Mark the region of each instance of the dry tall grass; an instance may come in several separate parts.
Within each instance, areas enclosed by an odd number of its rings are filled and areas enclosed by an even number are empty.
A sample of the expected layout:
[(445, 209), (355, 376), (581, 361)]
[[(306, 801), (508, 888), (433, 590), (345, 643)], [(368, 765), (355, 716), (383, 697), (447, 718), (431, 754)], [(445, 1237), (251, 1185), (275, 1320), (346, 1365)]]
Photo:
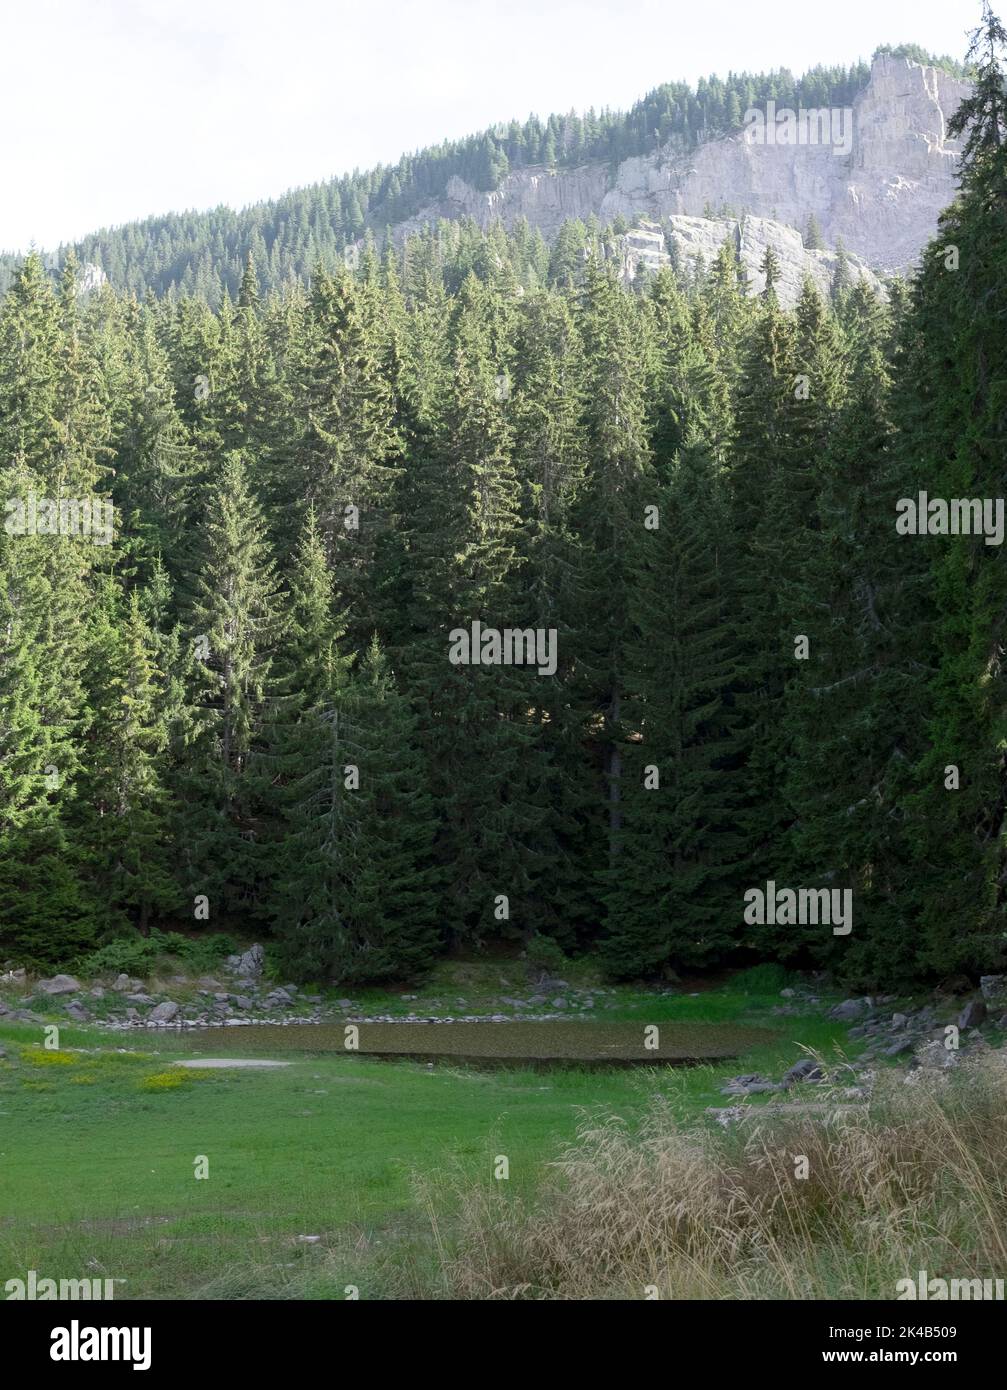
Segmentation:
[[(911, 1074), (881, 1074), (868, 1104), (836, 1110), (841, 1091), (807, 1087), (800, 1096), (824, 1104), (819, 1114), (795, 1105), (794, 1112), (747, 1118), (727, 1132), (698, 1127), (684, 1132), (665, 1105), (656, 1106), (635, 1132), (615, 1118), (585, 1123), (574, 1143), (558, 1157), (534, 1201), (509, 1200), (501, 1183), (457, 1187), (446, 1206), (442, 1194), (426, 1193), (438, 1256), (441, 1297), (456, 1299), (645, 1299), (740, 1299), (895, 1298), (897, 1281), (925, 1268), (931, 1277), (1005, 1277), (1007, 1271), (1007, 1057), (994, 1052), (947, 1071), (923, 1068)], [(807, 1178), (796, 1177), (799, 1156), (807, 1160)]]

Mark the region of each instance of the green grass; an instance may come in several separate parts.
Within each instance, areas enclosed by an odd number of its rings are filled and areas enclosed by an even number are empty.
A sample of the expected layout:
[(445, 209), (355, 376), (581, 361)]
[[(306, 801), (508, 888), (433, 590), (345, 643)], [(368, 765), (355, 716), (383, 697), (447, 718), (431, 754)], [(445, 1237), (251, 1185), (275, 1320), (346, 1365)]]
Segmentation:
[[(495, 1158), (508, 1156), (510, 1191), (531, 1191), (559, 1147), (572, 1137), (585, 1109), (612, 1111), (631, 1119), (643, 1113), (655, 1095), (665, 1096), (685, 1120), (727, 1100), (718, 1093), (727, 1076), (752, 1069), (776, 1077), (810, 1046), (826, 1053), (846, 1038), (843, 1026), (814, 1017), (767, 1016), (766, 1002), (779, 994), (758, 995), (723, 989), (692, 998), (621, 993), (618, 1014), (632, 1020), (755, 1024), (777, 1030), (734, 1059), (700, 1066), (538, 1070), (519, 1067), (488, 1070), (281, 1049), (291, 1066), (273, 1071), (172, 1071), (172, 1062), (184, 1051), (214, 1056), (223, 1051), (203, 1033), (105, 1033), (82, 1027), (60, 1027), (61, 1062), (46, 1058), (38, 1025), (0, 1026), (0, 1188), (0, 1278), (23, 1277), (28, 1268), (54, 1278), (93, 1275), (117, 1279), (117, 1297), (281, 1296), (342, 1297), (347, 1284), (359, 1285), (361, 1298), (390, 1296), (389, 1263), (429, 1259), (429, 1234), (415, 1179), (451, 1171), (492, 1182)], [(244, 1028), (220, 1032), (230, 1051), (269, 1054), (267, 1045), (243, 1046)], [(196, 1181), (193, 1166), (201, 1154), (209, 1160), (209, 1179)], [(275, 1029), (273, 1050), (279, 1055), (285, 1029)], [(322, 1236), (318, 1245), (298, 1242), (305, 1235)]]

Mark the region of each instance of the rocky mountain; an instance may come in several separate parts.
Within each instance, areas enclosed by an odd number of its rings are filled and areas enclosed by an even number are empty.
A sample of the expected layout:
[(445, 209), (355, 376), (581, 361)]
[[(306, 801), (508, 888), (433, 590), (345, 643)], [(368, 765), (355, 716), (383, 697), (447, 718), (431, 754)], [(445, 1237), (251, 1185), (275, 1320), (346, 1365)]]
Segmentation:
[[(566, 220), (596, 218), (606, 228), (618, 218), (634, 226), (631, 235), (607, 239), (627, 281), (640, 265), (660, 266), (664, 256), (709, 261), (726, 235), (734, 239), (754, 290), (764, 246), (772, 245), (782, 265), (781, 300), (790, 304), (807, 274), (824, 288), (831, 282), (838, 243), (852, 256), (851, 270), (870, 279), (909, 268), (936, 227), (939, 211), (954, 199), (958, 146), (947, 138), (947, 122), (967, 89), (946, 65), (908, 44), (900, 50), (879, 50), (871, 65), (812, 70), (799, 79), (785, 72), (727, 77), (696, 86), (666, 83), (624, 113), (594, 112), (511, 124), (402, 157), (397, 164), (340, 176), (237, 211), (222, 206), (205, 212), (170, 213), (90, 234), (72, 248), (84, 270), (85, 293), (107, 282), (138, 294), (197, 294), (217, 306), (227, 293), (234, 299), (250, 255), (263, 291), (344, 265), (348, 249), (391, 231), (397, 241), (440, 220), (514, 226), (521, 218), (551, 240)], [(21, 258), (0, 254), (0, 294), (9, 284)], [(813, 215), (825, 250), (806, 249), (801, 236)], [(71, 247), (61, 247), (42, 256), (56, 277)]]
[[(782, 306), (789, 309), (796, 303), (805, 279), (810, 278), (824, 296), (830, 292), (840, 257), (835, 251), (806, 249), (800, 231), (777, 221), (748, 215), (740, 218), (673, 216), (664, 219), (661, 224), (640, 219), (635, 227), (615, 241), (622, 281), (631, 284), (641, 269), (646, 273), (672, 261), (671, 247), (680, 266), (690, 268), (697, 263), (708, 268), (726, 238), (734, 243), (752, 295), (764, 289), (765, 279), (761, 267), (767, 246), (774, 251), (781, 267), (776, 292)], [(854, 254), (845, 257), (851, 281), (862, 277), (877, 294), (885, 296), (883, 281)]]
[[(439, 219), (470, 218), (484, 227), (499, 219), (509, 227), (522, 218), (551, 238), (565, 220), (596, 216), (604, 225), (619, 217), (649, 221), (623, 243), (627, 276), (640, 261), (655, 267), (665, 254), (664, 233), (685, 257), (698, 254), (709, 261), (726, 234), (735, 238), (755, 291), (760, 287), (757, 267), (766, 244), (772, 244), (782, 263), (781, 299), (791, 303), (806, 273), (824, 287), (831, 281), (835, 252), (806, 251), (800, 233), (813, 215), (829, 248), (841, 243), (853, 256), (852, 269), (876, 283), (876, 275), (907, 271), (937, 227), (938, 213), (955, 197), (958, 144), (947, 136), (948, 120), (969, 88), (942, 69), (887, 55), (874, 59), (868, 84), (830, 131), (826, 141), (783, 142), (784, 124), (776, 112), (776, 139), (764, 138), (752, 123), (726, 138), (712, 140), (685, 154), (672, 143), (647, 156), (624, 159), (616, 168), (598, 162), (574, 169), (524, 168), (512, 172), (492, 191), (480, 191), (456, 176), (449, 181), (445, 195), (393, 229), (397, 240)], [(727, 212), (727, 217), (710, 218), (711, 208)]]

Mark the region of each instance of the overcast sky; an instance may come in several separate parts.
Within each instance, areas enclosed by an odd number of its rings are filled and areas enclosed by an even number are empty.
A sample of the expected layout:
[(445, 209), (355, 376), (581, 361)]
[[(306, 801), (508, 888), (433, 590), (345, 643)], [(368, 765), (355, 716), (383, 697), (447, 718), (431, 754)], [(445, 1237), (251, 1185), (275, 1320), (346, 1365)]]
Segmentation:
[(879, 43), (916, 42), (933, 51), (963, 56), (967, 31), (977, 23), (979, 0), (852, 0), (815, 4), (765, 0), (368, 0), (365, 4), (335, 0), (32, 0), (32, 4), (5, 4), (2, 17), (0, 249), (51, 248), (91, 231), (161, 212), (253, 202), (509, 119), (591, 106), (623, 108), (663, 81), (783, 66), (794, 70), (867, 58)]

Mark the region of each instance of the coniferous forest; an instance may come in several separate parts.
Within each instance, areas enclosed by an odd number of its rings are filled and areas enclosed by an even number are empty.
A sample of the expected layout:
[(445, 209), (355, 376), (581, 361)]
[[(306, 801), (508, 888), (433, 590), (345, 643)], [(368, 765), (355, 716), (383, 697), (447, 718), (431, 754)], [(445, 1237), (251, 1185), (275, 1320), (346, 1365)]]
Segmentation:
[[(1002, 548), (980, 535), (902, 534), (899, 499), (1001, 497), (1007, 453), (1007, 149), (1002, 142), (1003, 76), (992, 41), (977, 51), (978, 84), (955, 118), (965, 139), (960, 192), (911, 282), (892, 282), (886, 301), (840, 276), (828, 300), (808, 284), (792, 313), (779, 307), (770, 252), (765, 292), (751, 298), (730, 242), (708, 269), (668, 268), (621, 285), (602, 229), (569, 225), (551, 248), (526, 229), (443, 224), (400, 245), (372, 239), (354, 270), (315, 268), (307, 284), (273, 285), (252, 253), (233, 297), (79, 290), (74, 256), (55, 275), (33, 254), (19, 264), (0, 305), (0, 467), (6, 512), (0, 552), (0, 949), (19, 964), (71, 964), (116, 937), (170, 930), (270, 934), (291, 978), (365, 982), (415, 978), (441, 954), (517, 942), (595, 956), (615, 979), (770, 960), (823, 968), (860, 989), (1003, 967), (1007, 954), (1007, 709), (1003, 681), (1007, 576)], [(744, 920), (745, 890), (771, 882), (852, 892), (852, 930)], [(453, 663), (453, 633), (481, 628), (554, 633), (554, 665)]]

